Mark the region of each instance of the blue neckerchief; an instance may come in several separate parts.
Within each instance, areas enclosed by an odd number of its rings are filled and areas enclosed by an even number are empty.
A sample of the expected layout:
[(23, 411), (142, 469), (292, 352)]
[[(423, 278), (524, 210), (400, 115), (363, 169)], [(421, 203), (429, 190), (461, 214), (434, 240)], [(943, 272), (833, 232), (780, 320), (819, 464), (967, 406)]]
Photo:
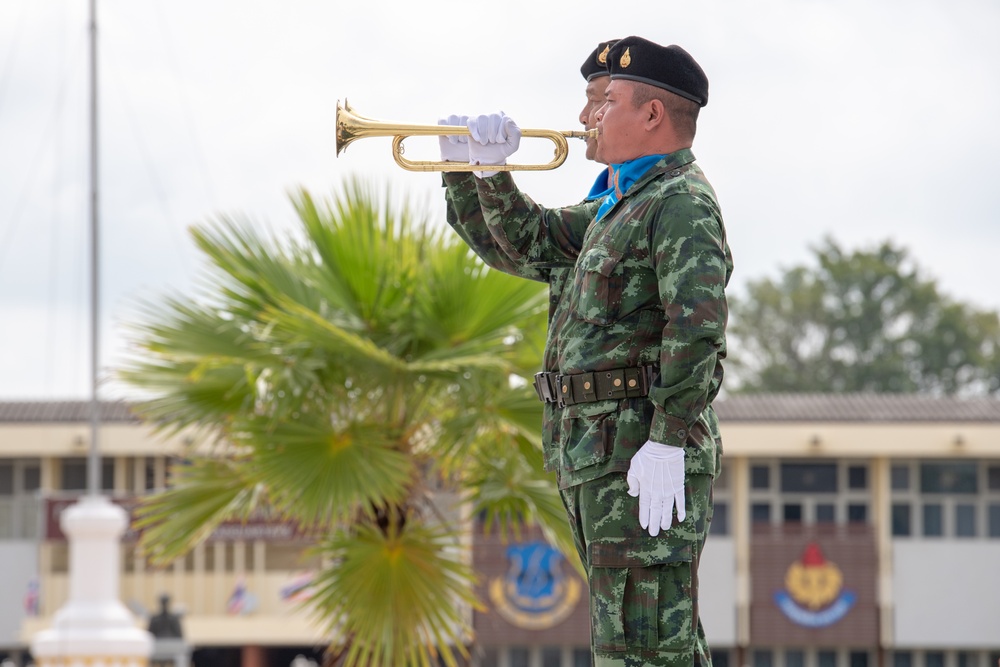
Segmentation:
[(641, 157), (624, 163), (611, 165), (611, 169), (613, 186), (610, 192), (605, 197), (596, 215), (598, 221), (616, 204), (624, 193), (650, 169), (666, 155), (660, 154)]
[(609, 185), (611, 172), (609, 167), (605, 167), (598, 176), (586, 198), (587, 202), (603, 198), (611, 193), (612, 189)]

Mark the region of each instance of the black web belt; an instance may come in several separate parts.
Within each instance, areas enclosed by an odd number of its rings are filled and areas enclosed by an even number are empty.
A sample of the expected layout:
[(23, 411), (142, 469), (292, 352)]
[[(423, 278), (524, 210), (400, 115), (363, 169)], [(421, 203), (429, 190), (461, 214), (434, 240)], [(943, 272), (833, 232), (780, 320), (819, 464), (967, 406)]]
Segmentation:
[(646, 396), (656, 371), (655, 366), (639, 366), (565, 375), (554, 372), (539, 372), (534, 375), (534, 387), (540, 400), (547, 403), (556, 403), (561, 407), (582, 403)]

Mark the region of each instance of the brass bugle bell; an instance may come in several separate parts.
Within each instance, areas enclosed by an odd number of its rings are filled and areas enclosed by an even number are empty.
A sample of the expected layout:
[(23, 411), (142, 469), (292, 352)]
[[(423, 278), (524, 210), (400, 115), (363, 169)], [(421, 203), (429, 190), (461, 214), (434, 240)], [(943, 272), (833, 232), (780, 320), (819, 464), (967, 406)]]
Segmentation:
[[(358, 139), (382, 136), (394, 136), (392, 144), (393, 158), (401, 168), (412, 171), (481, 171), (485, 165), (472, 165), (459, 162), (437, 161), (415, 161), (404, 158), (402, 142), (409, 136), (431, 136), (470, 135), (469, 129), (461, 126), (401, 124), (372, 119), (356, 114), (345, 98), (343, 107), (338, 100), (336, 112), (336, 155), (340, 154), (350, 143)], [(597, 138), (597, 130), (579, 131), (564, 131), (529, 129), (521, 129), (521, 137), (550, 139), (555, 145), (554, 157), (550, 162), (542, 164), (521, 164), (489, 165), (489, 171), (537, 171), (557, 168), (564, 162), (568, 154), (568, 138)]]

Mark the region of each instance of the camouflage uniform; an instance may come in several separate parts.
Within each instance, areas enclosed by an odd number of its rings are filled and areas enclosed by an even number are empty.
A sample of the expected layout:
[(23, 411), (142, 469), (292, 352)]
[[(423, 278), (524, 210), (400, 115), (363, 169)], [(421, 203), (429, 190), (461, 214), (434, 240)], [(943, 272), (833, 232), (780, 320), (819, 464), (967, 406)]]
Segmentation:
[[(529, 264), (510, 257), (506, 248), (493, 237), (485, 222), (476, 187), (476, 179), (471, 173), (445, 172), (442, 179), (446, 188), (447, 220), (450, 226), (488, 266), (512, 275), (549, 283), (549, 312), (547, 338), (543, 355), (543, 370), (554, 371), (558, 370), (553, 334), (560, 327), (555, 315), (564, 316), (567, 310), (559, 307), (577, 253), (582, 244), (585, 230), (594, 216), (600, 201), (585, 201), (575, 206), (551, 210), (551, 215), (558, 217), (558, 222), (552, 224), (567, 235), (560, 242), (567, 247), (576, 249), (571, 256), (565, 257), (559, 262)], [(558, 425), (562, 411), (554, 404), (546, 403), (544, 407), (542, 436), (545, 470), (558, 473)], [(503, 172), (493, 177), (509, 188), (514, 186), (510, 173)], [(542, 208), (532, 205), (536, 214), (542, 215)], [(531, 201), (524, 197), (526, 203)]]
[[(592, 640), (596, 665), (711, 665), (698, 614), (697, 564), (712, 515), (711, 485), (718, 472), (721, 443), (717, 419), (711, 405), (722, 382), (727, 306), (724, 291), (732, 271), (732, 261), (716, 196), (687, 148), (666, 156), (629, 188), (607, 214), (588, 228), (581, 247), (562, 225), (561, 209), (543, 210), (518, 191), (511, 180), (500, 175), (477, 181), (480, 202), (487, 225), (508, 259), (528, 268), (575, 265), (569, 284), (552, 317), (546, 363), (565, 375), (652, 364), (660, 369), (645, 397), (579, 403), (561, 408), (558, 432), (552, 435), (561, 488), (588, 571), (591, 592)], [(625, 477), (631, 458), (647, 440), (685, 448), (686, 520), (653, 538), (638, 525), (638, 500), (628, 495)]]

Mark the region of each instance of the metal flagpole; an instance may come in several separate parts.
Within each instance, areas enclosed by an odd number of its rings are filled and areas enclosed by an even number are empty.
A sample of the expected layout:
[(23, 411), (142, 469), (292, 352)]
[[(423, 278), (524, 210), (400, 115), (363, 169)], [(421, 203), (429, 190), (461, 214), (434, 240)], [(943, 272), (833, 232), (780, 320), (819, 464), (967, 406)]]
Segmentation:
[(96, 0), (90, 0), (90, 248), (91, 399), (90, 403), (91, 433), (87, 471), (87, 494), (60, 514), (60, 523), (69, 543), (68, 600), (53, 616), (53, 626), (34, 635), (31, 650), (37, 667), (64, 667), (68, 665), (87, 665), (91, 667), (148, 667), (154, 642), (150, 633), (136, 626), (134, 617), (118, 598), (120, 585), (120, 540), (128, 525), (128, 514), (101, 494), (98, 432), (100, 421), (98, 394), (99, 342), (99, 229), (97, 30)]
[(91, 374), (90, 425), (90, 438), (87, 467), (87, 489), (90, 496), (97, 496), (100, 491), (99, 427), (100, 423), (100, 406), (98, 400), (99, 378), (99, 318), (100, 308), (99, 289), (100, 285), (99, 262), (100, 258), (99, 235), (98, 107), (97, 26), (96, 0), (90, 0), (90, 148), (90, 329), (91, 339), (90, 370)]

